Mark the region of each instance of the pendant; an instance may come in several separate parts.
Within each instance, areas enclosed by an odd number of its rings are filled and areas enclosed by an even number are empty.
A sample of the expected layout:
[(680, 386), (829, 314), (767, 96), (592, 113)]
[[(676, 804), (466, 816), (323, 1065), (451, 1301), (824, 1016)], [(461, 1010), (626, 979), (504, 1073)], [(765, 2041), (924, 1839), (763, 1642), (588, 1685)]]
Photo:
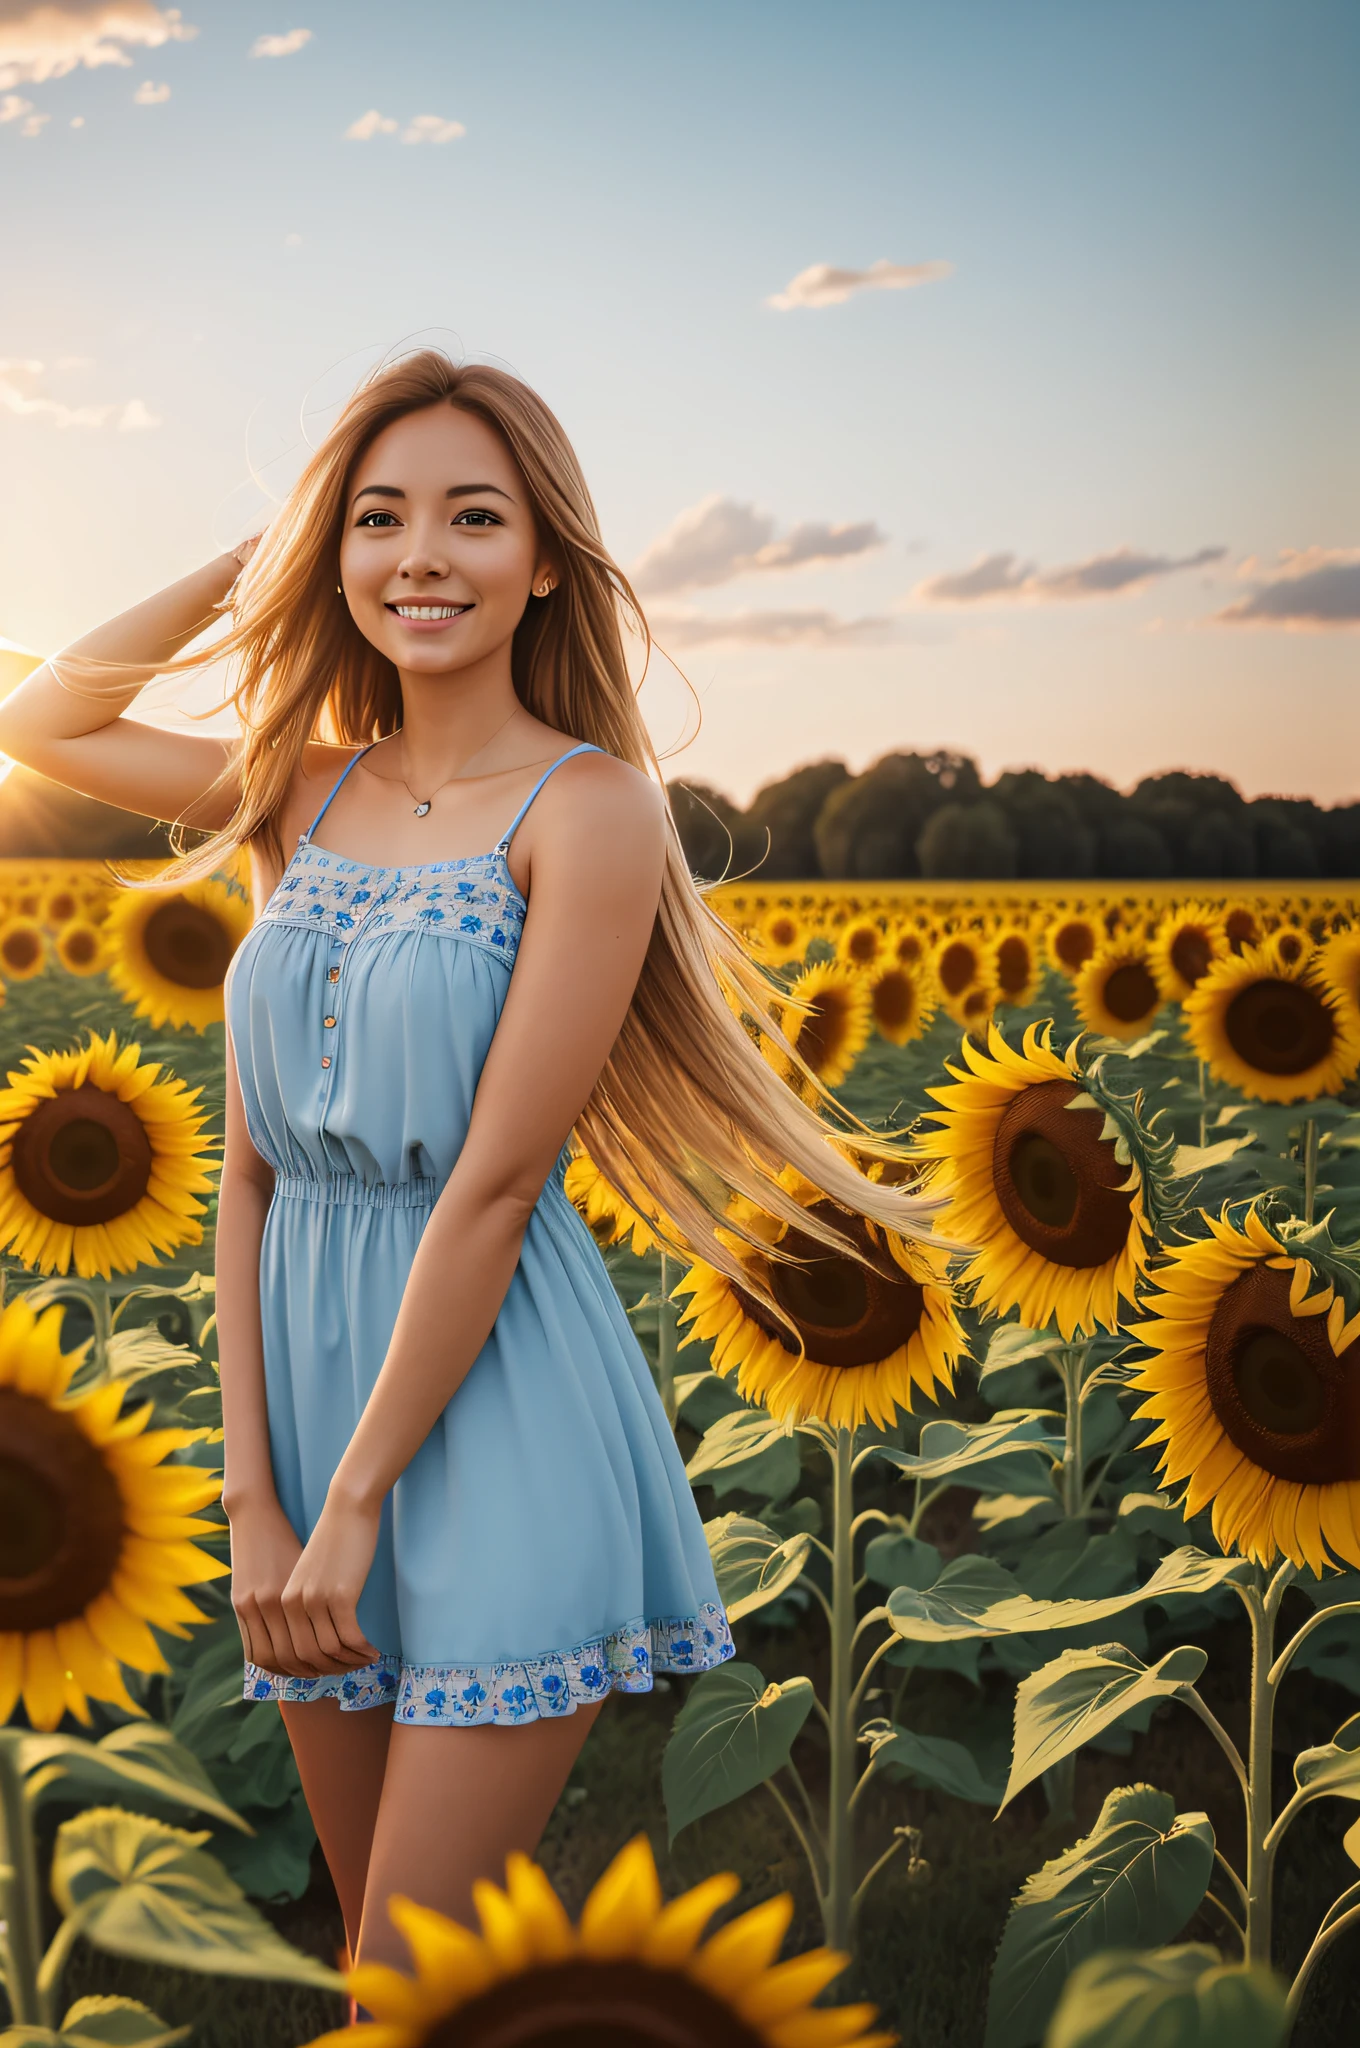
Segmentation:
[(427, 799), (416, 804), (414, 808), (414, 815), (418, 817), (423, 817), (427, 815), (431, 808), (431, 801)]

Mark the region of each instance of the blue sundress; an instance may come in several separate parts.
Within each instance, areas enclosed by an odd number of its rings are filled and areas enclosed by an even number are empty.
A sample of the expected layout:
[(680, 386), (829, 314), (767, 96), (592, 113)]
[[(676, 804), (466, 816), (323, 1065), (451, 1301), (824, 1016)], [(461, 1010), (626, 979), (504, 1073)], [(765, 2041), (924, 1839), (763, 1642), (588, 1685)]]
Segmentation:
[[(563, 1192), (561, 1161), (531, 1214), (515, 1274), (486, 1345), (385, 1502), (375, 1558), (358, 1607), (359, 1623), (382, 1657), (350, 1674), (296, 1679), (247, 1665), (245, 1697), (259, 1701), (337, 1697), (345, 1709), (394, 1703), (399, 1723), (465, 1726), (566, 1714), (613, 1691), (648, 1691), (654, 1672), (702, 1672), (733, 1653), (697, 1508), (651, 1375), (589, 1231)], [(545, 781), (579, 746), (554, 761), (490, 854), (403, 868), (372, 867), (318, 847), (313, 836), (355, 760), (346, 766), (234, 959), (226, 1008), (251, 1139), (276, 1176), (259, 1261), (265, 1374), (273, 1477), (284, 1512), (305, 1543), (381, 1367), (422, 1230), (459, 1157), (484, 1063), (508, 989), (527, 908), (506, 864), (511, 838)]]

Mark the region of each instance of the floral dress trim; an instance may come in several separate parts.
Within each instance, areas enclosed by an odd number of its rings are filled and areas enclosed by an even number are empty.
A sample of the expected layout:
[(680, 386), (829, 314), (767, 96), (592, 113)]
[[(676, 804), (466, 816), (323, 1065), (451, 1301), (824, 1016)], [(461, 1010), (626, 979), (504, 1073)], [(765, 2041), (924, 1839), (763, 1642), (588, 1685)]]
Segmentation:
[(315, 1677), (282, 1677), (247, 1663), (243, 1696), (249, 1701), (297, 1702), (338, 1697), (342, 1712), (395, 1703), (397, 1721), (414, 1725), (458, 1725), (513, 1724), (568, 1714), (615, 1691), (634, 1693), (651, 1691), (655, 1673), (702, 1673), (734, 1655), (734, 1645), (723, 1608), (706, 1602), (697, 1615), (631, 1622), (592, 1642), (518, 1663), (483, 1665), (407, 1665), (390, 1656), (352, 1672)]
[(403, 868), (366, 866), (302, 841), (257, 922), (297, 925), (322, 931), (345, 947), (363, 935), (415, 928), (471, 943), (512, 966), (526, 915), (526, 905), (509, 872), (504, 843), (488, 854)]

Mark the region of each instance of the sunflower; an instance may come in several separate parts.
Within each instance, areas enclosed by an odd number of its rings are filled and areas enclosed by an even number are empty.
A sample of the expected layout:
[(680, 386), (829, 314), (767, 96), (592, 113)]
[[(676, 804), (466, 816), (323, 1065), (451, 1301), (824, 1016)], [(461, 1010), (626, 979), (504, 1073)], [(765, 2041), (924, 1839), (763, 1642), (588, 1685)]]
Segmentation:
[(1043, 970), (1030, 933), (1017, 926), (1007, 926), (995, 935), (988, 950), (988, 979), (996, 987), (999, 1002), (1020, 1008), (1034, 1000)]
[(921, 1036), (930, 1025), (937, 1006), (933, 988), (926, 976), (892, 960), (890, 957), (866, 975), (874, 1026), (883, 1038), (900, 1047)]
[(1291, 968), (1305, 965), (1314, 953), (1314, 944), (1310, 935), (1294, 926), (1285, 925), (1274, 931), (1263, 941), (1261, 950), (1270, 959)]
[(1217, 958), (1222, 958), (1230, 949), (1221, 914), (1196, 901), (1167, 913), (1155, 930), (1149, 960), (1164, 1000), (1182, 1002)]
[(41, 914), (44, 922), (51, 928), (59, 929), (81, 914), (83, 906), (82, 894), (77, 886), (68, 881), (60, 881), (49, 887), (42, 899)]
[(115, 1033), (103, 1039), (94, 1034), (84, 1050), (31, 1054), (0, 1093), (0, 1246), (42, 1273), (75, 1271), (83, 1277), (130, 1271), (183, 1244), (201, 1243), (203, 1203), (194, 1197), (210, 1191), (208, 1141), (203, 1138), (199, 1094), (177, 1079), (158, 1080), (159, 1064), (140, 1064), (140, 1046), (118, 1047)]
[(1261, 926), (1254, 912), (1247, 905), (1239, 903), (1232, 906), (1225, 913), (1224, 926), (1230, 949), (1235, 953), (1241, 953), (1244, 947), (1259, 945), (1262, 935)]
[[(840, 961), (819, 962), (803, 970), (789, 986), (790, 1001), (772, 1003), (772, 1014), (801, 1060), (826, 1087), (834, 1087), (846, 1078), (874, 1028), (871, 1000), (864, 977)], [(797, 1086), (801, 1076), (771, 1039), (762, 1038), (762, 1050), (791, 1085)]]
[(593, 1160), (583, 1151), (577, 1151), (566, 1169), (564, 1190), (589, 1227), (597, 1242), (607, 1247), (629, 1240), (632, 1253), (639, 1258), (659, 1245), (652, 1225), (660, 1219), (654, 1217), (649, 1221), (624, 1199), (603, 1176)]
[(895, 962), (910, 969), (917, 970), (925, 968), (929, 962), (931, 951), (931, 936), (928, 928), (918, 923), (903, 922), (892, 926), (888, 934), (888, 951)]
[(1075, 979), (1075, 1007), (1087, 1029), (1105, 1036), (1132, 1041), (1149, 1030), (1163, 999), (1145, 946), (1133, 938), (1111, 940), (1088, 961)]
[(125, 891), (104, 924), (111, 980), (134, 1009), (154, 1026), (192, 1027), (200, 1030), (223, 1017), (223, 984), (233, 954), (252, 924), (248, 903), (221, 882), (208, 879), (169, 893), (140, 889)]
[(1360, 1315), (1346, 1319), (1345, 1304), (1326, 1275), (1282, 1241), (1253, 1209), (1239, 1230), (1226, 1209), (1219, 1218), (1203, 1215), (1211, 1235), (1176, 1247), (1156, 1274), (1157, 1291), (1146, 1303), (1149, 1320), (1128, 1324), (1129, 1334), (1156, 1354), (1131, 1383), (1148, 1396), (1136, 1414), (1157, 1424), (1145, 1442), (1162, 1445), (1161, 1474), (1169, 1484), (1185, 1482), (1187, 1514), (1211, 1504), (1214, 1534), (1219, 1543), (1268, 1566), (1278, 1554), (1321, 1575), (1331, 1553), (1345, 1564), (1360, 1568)]
[(959, 1018), (959, 1006), (968, 991), (985, 980), (986, 968), (986, 949), (984, 941), (977, 935), (969, 932), (955, 932), (944, 937), (937, 946), (933, 958), (933, 968), (946, 1007), (954, 1017)]
[(0, 1312), (0, 1725), (8, 1720), (21, 1696), (33, 1727), (53, 1730), (67, 1710), (88, 1725), (91, 1696), (138, 1713), (123, 1684), (119, 1664), (150, 1673), (168, 1669), (150, 1628), (187, 1638), (187, 1624), (207, 1620), (180, 1589), (224, 1575), (230, 1568), (197, 1548), (190, 1539), (217, 1527), (193, 1517), (220, 1495), (220, 1478), (197, 1467), (163, 1464), (169, 1453), (197, 1440), (200, 1432), (182, 1429), (147, 1430), (151, 1404), (124, 1415), (122, 1386), (111, 1382), (75, 1398), (66, 1392), (82, 1354), (61, 1352), (62, 1307), (36, 1314), (21, 1296)]
[(1056, 919), (1045, 932), (1045, 947), (1052, 965), (1061, 973), (1071, 978), (1076, 976), (1103, 941), (1104, 934), (1093, 918), (1083, 913), (1073, 912)]
[(889, 937), (878, 918), (871, 915), (862, 915), (853, 919), (841, 928), (838, 943), (838, 951), (841, 958), (850, 965), (862, 969), (872, 969), (889, 955)]
[(1250, 947), (1219, 962), (1204, 976), (1184, 1005), (1187, 1032), (1195, 1052), (1217, 1078), (1256, 1100), (1286, 1104), (1337, 1093), (1360, 1067), (1360, 1009), (1342, 990), (1309, 973), (1307, 964), (1288, 966), (1265, 947)]
[(55, 950), (59, 961), (67, 972), (80, 977), (90, 976), (100, 971), (104, 964), (104, 948), (101, 933), (95, 925), (82, 918), (76, 918), (66, 923), (59, 933), (55, 943)]
[(578, 1925), (573, 1926), (541, 1867), (516, 1852), (507, 1858), (505, 1891), (483, 1879), (473, 1887), (480, 1934), (398, 1894), (389, 1900), (389, 1914), (410, 1948), (416, 1975), (410, 1978), (385, 1965), (362, 1965), (348, 1974), (349, 1989), (376, 2020), (321, 2036), (310, 2048), (534, 2048), (566, 2048), (588, 2041), (638, 2048), (893, 2048), (894, 2034), (868, 2031), (877, 2009), (865, 2004), (827, 2009), (812, 2003), (846, 1967), (849, 1957), (823, 1947), (777, 1963), (794, 1908), (788, 1893), (763, 1902), (701, 1940), (708, 1922), (740, 1889), (735, 1874), (719, 1873), (665, 1905), (649, 1840), (640, 1834), (618, 1854), (588, 1896)]
[(817, 1417), (835, 1427), (853, 1428), (866, 1420), (890, 1427), (900, 1410), (912, 1408), (913, 1389), (932, 1400), (952, 1386), (955, 1366), (967, 1349), (947, 1276), (947, 1253), (900, 1237), (838, 1207), (789, 1170), (783, 1180), (809, 1214), (839, 1230), (856, 1246), (862, 1258), (831, 1251), (818, 1240), (739, 1205), (751, 1229), (784, 1255), (771, 1257), (742, 1242), (737, 1253), (753, 1282), (771, 1298), (779, 1312), (714, 1267), (696, 1261), (674, 1291), (692, 1297), (680, 1320), (693, 1325), (684, 1341), (712, 1339), (712, 1368), (736, 1376), (740, 1393), (786, 1423)]
[(1107, 1134), (1112, 1127), (1089, 1093), (1093, 1076), (1081, 1070), (1074, 1046), (1063, 1059), (1051, 1049), (1048, 1026), (1031, 1025), (1018, 1051), (992, 1026), (986, 1050), (965, 1039), (960, 1052), (967, 1068), (948, 1067), (956, 1083), (928, 1091), (943, 1108), (928, 1113), (934, 1124), (915, 1144), (916, 1157), (943, 1165), (948, 1206), (943, 1227), (956, 1240), (977, 1247), (963, 1274), (980, 1306), (998, 1318), (1018, 1308), (1021, 1322), (1039, 1330), (1055, 1319), (1063, 1338), (1118, 1328), (1120, 1297), (1132, 1301), (1135, 1278), (1148, 1259), (1142, 1168), (1130, 1151), (1126, 1133)]
[(1316, 967), (1320, 976), (1330, 988), (1360, 1006), (1360, 931), (1345, 929), (1329, 938), (1316, 959)]
[(35, 915), (18, 914), (10, 916), (0, 927), (0, 970), (7, 979), (19, 981), (31, 979), (41, 974), (47, 963), (47, 944), (44, 928)]
[(806, 952), (810, 934), (803, 920), (791, 907), (783, 906), (770, 911), (761, 919), (756, 936), (759, 949), (770, 961), (780, 965), (793, 961), (801, 961)]

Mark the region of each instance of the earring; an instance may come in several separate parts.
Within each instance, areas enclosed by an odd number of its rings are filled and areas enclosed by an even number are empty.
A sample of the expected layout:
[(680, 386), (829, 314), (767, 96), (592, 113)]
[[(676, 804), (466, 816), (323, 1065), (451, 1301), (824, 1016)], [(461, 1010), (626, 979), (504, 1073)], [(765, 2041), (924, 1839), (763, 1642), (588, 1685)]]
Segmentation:
[(337, 582), (336, 589), (337, 594), (343, 595), (343, 588), (341, 584)]
[(544, 598), (550, 594), (554, 587), (551, 581), (546, 581), (536, 593), (539, 597)]

